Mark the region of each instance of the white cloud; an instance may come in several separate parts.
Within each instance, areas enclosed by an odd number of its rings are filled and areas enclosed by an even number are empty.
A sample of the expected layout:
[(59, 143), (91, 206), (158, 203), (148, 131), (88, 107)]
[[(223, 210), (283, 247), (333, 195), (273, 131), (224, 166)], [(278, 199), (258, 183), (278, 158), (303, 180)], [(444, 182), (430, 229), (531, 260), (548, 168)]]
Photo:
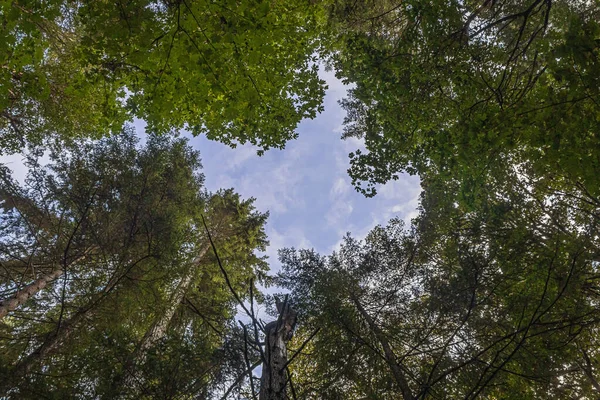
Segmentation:
[(244, 165), (248, 161), (252, 161), (253, 157), (257, 157), (256, 153), (257, 149), (253, 145), (246, 145), (238, 146), (234, 151), (230, 153), (230, 157), (225, 159), (223, 165), (226, 170), (230, 171), (240, 167)]
[(352, 189), (352, 188), (349, 183), (347, 183), (345, 178), (341, 177), (339, 177), (335, 182), (332, 187), (330, 191), (330, 199), (335, 200), (340, 196), (344, 196), (348, 194)]
[(353, 207), (348, 200), (341, 199), (334, 201), (326, 215), (326, 220), (328, 227), (342, 235), (345, 233), (345, 228), (349, 225), (350, 221), (350, 217), (353, 210)]

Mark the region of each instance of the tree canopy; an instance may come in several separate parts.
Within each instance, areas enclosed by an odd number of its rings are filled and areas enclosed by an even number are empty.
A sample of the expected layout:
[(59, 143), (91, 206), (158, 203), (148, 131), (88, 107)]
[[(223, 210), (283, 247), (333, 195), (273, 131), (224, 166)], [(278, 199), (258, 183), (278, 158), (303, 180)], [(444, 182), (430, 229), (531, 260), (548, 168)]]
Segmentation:
[(309, 250), (284, 249), (279, 253), (283, 266), (278, 283), (290, 291), (303, 318), (297, 335), (301, 340), (319, 329), (304, 356), (293, 367), (299, 398), (364, 399), (484, 398), (535, 399), (596, 398), (599, 385), (594, 371), (600, 355), (596, 334), (600, 321), (598, 311), (598, 215), (576, 211), (558, 197), (545, 207), (527, 192), (514, 190), (508, 198), (498, 197), (495, 203), (468, 212), (441, 196), (439, 188), (431, 186), (424, 191), (422, 213), (409, 229), (398, 219), (383, 227), (376, 227), (363, 242), (347, 236), (339, 250), (326, 257)]
[(468, 191), (473, 191), (485, 181), (503, 178), (503, 167), (528, 163), (537, 176), (553, 176), (582, 183), (593, 196), (598, 196), (599, 153), (598, 122), (600, 28), (598, 17), (600, 11), (597, 2), (532, 0), (528, 1), (416, 1), (339, 2), (333, 10), (338, 25), (339, 51), (332, 56), (332, 65), (339, 77), (355, 86), (342, 104), (347, 112), (344, 136), (364, 139), (367, 151), (352, 152), (350, 173), (358, 189), (369, 196), (375, 194), (376, 185), (397, 178), (403, 170), (421, 176), (439, 174), (448, 179), (458, 179)]
[(217, 2), (192, 0), (174, 1), (130, 1), (114, 4), (101, 1), (10, 1), (0, 2), (0, 122), (1, 146), (3, 151), (17, 151), (29, 143), (39, 143), (50, 135), (72, 138), (91, 135), (97, 137), (118, 132), (125, 121), (139, 117), (147, 122), (149, 131), (163, 133), (184, 128), (231, 145), (250, 142), (264, 149), (281, 146), (296, 136), (295, 129), (302, 118), (314, 118), (321, 107), (325, 84), (318, 78), (315, 54), (319, 49), (318, 28), (323, 22), (323, 9), (309, 1), (271, 1)]
[[(27, 178), (21, 183), (0, 163), (0, 395), (9, 399), (220, 398), (283, 400), (306, 398), (347, 399), (596, 399), (600, 394), (600, 342), (600, 0), (215, 0), (93, 0), (0, 0), (0, 155), (19, 152), (26, 156)], [(347, 234), (338, 250), (324, 256), (311, 249), (280, 249), (281, 272), (272, 277), (265, 256), (267, 215), (231, 189), (205, 190), (199, 152), (177, 135), (183, 130), (231, 145), (252, 143), (260, 154), (296, 138), (297, 124), (321, 112), (326, 86), (317, 73), (324, 64), (350, 87), (341, 105), (346, 111), (342, 138), (358, 138), (361, 147), (350, 154), (349, 173), (357, 190), (369, 198), (379, 187), (406, 172), (420, 176), (422, 189), (418, 216), (409, 222), (395, 219), (360, 238)], [(273, 321), (263, 322), (256, 303), (277, 307)], [(286, 292), (277, 298), (258, 291), (259, 286), (273, 283)], [(138, 135), (129, 124), (135, 119), (146, 121), (146, 135)]]
[[(74, 396), (111, 398), (120, 394), (143, 395), (147, 398), (183, 396), (192, 393), (209, 393), (218, 382), (221, 366), (228, 364), (222, 350), (236, 304), (212, 255), (202, 219), (206, 221), (221, 252), (232, 288), (246, 294), (250, 279), (264, 280), (266, 262), (253, 252), (265, 247), (264, 223), (266, 215), (255, 211), (250, 200), (243, 200), (231, 190), (209, 193), (204, 190), (198, 154), (182, 140), (151, 136), (144, 147), (140, 147), (132, 131), (125, 131), (121, 135), (95, 143), (84, 143), (68, 152), (63, 149), (52, 152), (50, 164), (43, 166), (32, 160), (27, 181), (21, 185), (4, 176), (1, 193), (3, 207), (0, 248), (2, 308), (6, 307), (0, 327), (2, 331), (0, 346), (2, 391), (18, 398), (39, 398), (41, 393), (52, 393), (57, 398)], [(126, 376), (132, 376), (136, 379), (125, 387)]]

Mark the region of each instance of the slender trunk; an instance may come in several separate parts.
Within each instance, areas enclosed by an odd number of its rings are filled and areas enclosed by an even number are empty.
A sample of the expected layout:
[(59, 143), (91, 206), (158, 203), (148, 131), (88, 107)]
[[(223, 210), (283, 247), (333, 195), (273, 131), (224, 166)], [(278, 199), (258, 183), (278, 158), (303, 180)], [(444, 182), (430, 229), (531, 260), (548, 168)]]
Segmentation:
[(83, 253), (67, 263), (66, 262), (61, 266), (57, 266), (52, 272), (37, 279), (17, 292), (10, 298), (0, 301), (0, 321), (11, 311), (13, 311), (47, 286), (51, 282), (63, 275), (65, 267), (80, 261), (84, 259), (92, 249), (88, 249)]
[(395, 355), (388, 341), (383, 332), (360, 303), (356, 297), (352, 296), (351, 299), (356, 306), (359, 312), (367, 322), (367, 323), (379, 342), (384, 351), (384, 357), (386, 362), (390, 368), (394, 378), (400, 389), (404, 400), (413, 400), (414, 398), (406, 378), (396, 360)]
[(0, 320), (2, 320), (9, 312), (14, 310), (24, 303), (30, 298), (47, 286), (47, 284), (54, 280), (63, 274), (63, 268), (57, 268), (47, 275), (44, 275), (22, 289), (17, 291), (11, 298), (1, 301), (0, 302)]
[(141, 375), (136, 367), (144, 363), (146, 359), (148, 350), (156, 344), (166, 333), (171, 321), (195, 277), (196, 268), (204, 257), (210, 248), (210, 245), (206, 245), (201, 251), (191, 264), (182, 278), (175, 290), (170, 296), (168, 305), (165, 311), (156, 318), (144, 336), (133, 354), (125, 364), (124, 369), (124, 375), (117, 377), (112, 386), (119, 391), (123, 388), (135, 388), (141, 379)]
[(270, 323), (265, 326), (265, 359), (263, 360), (259, 400), (284, 400), (288, 399), (286, 390), (288, 379), (286, 368), (288, 362), (286, 342), (290, 341), (296, 321), (296, 312), (286, 303), (280, 308), (278, 304), (278, 310), (280, 313), (278, 320)]
[[(32, 368), (36, 365), (43, 359), (56, 350), (63, 342), (67, 340), (76, 329), (81, 325), (83, 321), (90, 318), (95, 313), (96, 307), (115, 287), (124, 274), (116, 274), (111, 278), (102, 291), (84, 306), (80, 308), (72, 316), (57, 327), (57, 329), (48, 334), (42, 345), (40, 346), (17, 364), (12, 372), (12, 382), (7, 383), (8, 387), (16, 387), (22, 378), (30, 372)], [(0, 385), (0, 389), (6, 388), (6, 385)]]

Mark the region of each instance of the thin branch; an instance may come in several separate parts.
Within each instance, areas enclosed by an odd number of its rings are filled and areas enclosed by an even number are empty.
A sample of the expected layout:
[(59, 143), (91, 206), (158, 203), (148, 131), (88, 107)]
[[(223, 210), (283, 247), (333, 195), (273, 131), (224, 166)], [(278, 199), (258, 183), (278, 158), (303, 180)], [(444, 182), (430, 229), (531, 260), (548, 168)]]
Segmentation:
[[(233, 390), (244, 378), (248, 373), (248, 370), (240, 374), (233, 383), (224, 394), (221, 398), (220, 400), (225, 400), (229, 399), (229, 395)], [(254, 363), (254, 364), (250, 366), (249, 370), (250, 374), (254, 369), (260, 365), (261, 361), (259, 360)]]
[(244, 333), (244, 357), (248, 371), (249, 382), (250, 382), (252, 396), (254, 400), (257, 400), (254, 386), (253, 375), (249, 359), (248, 352), (248, 336), (247, 327), (240, 321), (238, 321), (241, 326), (242, 326)]
[(230, 280), (227, 272), (223, 266), (215, 245), (207, 225), (205, 220), (204, 215), (201, 215), (202, 221), (215, 256), (217, 260), (218, 265), (224, 277), (227, 286), (234, 297), (247, 316), (251, 318), (254, 323), (258, 323), (251, 312), (247, 308), (235, 290)]
[(321, 327), (319, 327), (306, 339), (294, 354), (286, 363), (283, 367), (282, 370), (287, 367), (291, 364), (298, 354), (300, 354), (303, 349), (312, 339), (321, 329)]

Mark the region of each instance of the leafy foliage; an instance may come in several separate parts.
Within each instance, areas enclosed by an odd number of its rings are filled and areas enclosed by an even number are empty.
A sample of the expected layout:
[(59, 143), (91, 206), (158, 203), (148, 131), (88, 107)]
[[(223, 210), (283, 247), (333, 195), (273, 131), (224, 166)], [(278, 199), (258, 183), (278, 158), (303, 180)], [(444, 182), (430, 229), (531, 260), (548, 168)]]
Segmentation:
[(320, 109), (325, 85), (317, 76), (314, 55), (319, 46), (316, 28), (322, 24), (322, 9), (308, 1), (248, 1), (244, 2), (191, 0), (175, 1), (131, 1), (114, 4), (103, 1), (60, 1), (44, 2), (21, 0), (0, 2), (0, 16), (3, 27), (0, 39), (0, 111), (1, 146), (6, 150), (19, 150), (26, 142), (39, 143), (47, 134), (57, 134), (65, 138), (93, 135), (100, 136), (119, 130), (125, 120), (135, 117), (146, 120), (149, 131), (161, 133), (185, 128), (231, 145), (250, 142), (264, 149), (283, 146), (286, 141), (296, 137), (295, 129), (301, 118), (313, 118)]
[(386, 227), (376, 227), (362, 243), (347, 236), (339, 252), (323, 258), (312, 251), (287, 249), (280, 253), (283, 268), (278, 282), (290, 291), (304, 317), (299, 337), (304, 337), (321, 327), (305, 357), (300, 357), (293, 367), (296, 383), (307, 397), (392, 399), (437, 398), (478, 398), (531, 399), (595, 398), (597, 381), (592, 370), (600, 355), (594, 338), (600, 322), (598, 312), (598, 204), (583, 210), (574, 208), (571, 197), (557, 195), (543, 199), (510, 181), (511, 190), (495, 196), (495, 201), (468, 210), (445, 196), (443, 185), (428, 185), (424, 194), (422, 214), (408, 231), (401, 221), (394, 220)]
[[(199, 155), (183, 141), (164, 134), (183, 128), (233, 146), (249, 142), (264, 151), (296, 137), (296, 124), (322, 110), (324, 83), (317, 78), (317, 58), (325, 56), (337, 76), (353, 86), (342, 105), (347, 111), (344, 136), (363, 139), (366, 149), (352, 152), (350, 173), (359, 192), (375, 196), (377, 185), (398, 178), (403, 171), (422, 177), (421, 213), (408, 228), (399, 219), (375, 228), (362, 242), (347, 235), (340, 250), (326, 257), (309, 250), (282, 249), (278, 284), (290, 291), (294, 313), (285, 326), (288, 341), (298, 314), (300, 327), (291, 343), (290, 362), (279, 373), (290, 378), (290, 393), (301, 398), (356, 399), (487, 398), (520, 399), (596, 398), (600, 385), (595, 373), (600, 363), (598, 340), (599, 323), (600, 107), (600, 7), (598, 1), (542, 0), (423, 1), (200, 0), (68, 1), (0, 0), (0, 153), (32, 148), (26, 184), (14, 183), (7, 168), (0, 167), (0, 388), (7, 398), (209, 398), (217, 393), (249, 398), (257, 393), (252, 369), (262, 363), (261, 324), (254, 314), (254, 281), (268, 283), (266, 259), (256, 254), (267, 245), (264, 225), (267, 218), (231, 189), (210, 193), (204, 191)], [(150, 134), (144, 147), (124, 124), (133, 118), (145, 119)], [(237, 305), (245, 309), (242, 293), (250, 295), (251, 324), (233, 323)], [(204, 223), (221, 255), (217, 265)], [(44, 149), (51, 155), (48, 166), (38, 162)]]
[(331, 62), (338, 76), (355, 86), (342, 104), (347, 111), (345, 136), (365, 139), (366, 151), (352, 152), (350, 173), (358, 189), (367, 195), (375, 195), (375, 185), (397, 178), (399, 173), (405, 171), (425, 177), (440, 174), (445, 180), (457, 179), (467, 191), (476, 196), (483, 182), (503, 179), (506, 166), (529, 163), (534, 176), (566, 177), (585, 186), (592, 195), (598, 196), (599, 112), (598, 104), (599, 46), (598, 2), (578, 1), (414, 1), (338, 2), (332, 10), (332, 20), (338, 23), (339, 51), (334, 54)]

